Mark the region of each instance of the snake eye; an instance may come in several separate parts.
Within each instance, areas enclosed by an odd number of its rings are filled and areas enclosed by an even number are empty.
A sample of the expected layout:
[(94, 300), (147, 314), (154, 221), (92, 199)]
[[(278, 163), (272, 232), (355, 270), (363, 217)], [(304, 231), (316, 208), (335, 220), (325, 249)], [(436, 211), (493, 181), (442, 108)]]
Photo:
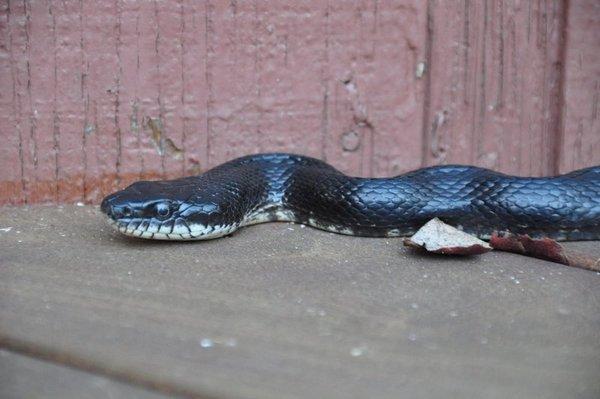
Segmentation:
[(167, 217), (170, 213), (170, 209), (168, 205), (163, 203), (160, 203), (156, 205), (156, 211), (157, 215), (164, 218)]
[(132, 212), (132, 209), (128, 206), (124, 206), (122, 209), (122, 213), (124, 217), (127, 217), (131, 216)]

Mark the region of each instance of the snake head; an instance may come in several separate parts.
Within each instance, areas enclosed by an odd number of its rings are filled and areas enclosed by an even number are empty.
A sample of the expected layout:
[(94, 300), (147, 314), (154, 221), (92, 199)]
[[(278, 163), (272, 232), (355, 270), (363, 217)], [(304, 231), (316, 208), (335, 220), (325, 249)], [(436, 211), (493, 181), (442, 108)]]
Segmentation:
[(202, 201), (197, 198), (189, 202), (194, 193), (189, 184), (182, 184), (186, 179), (180, 179), (173, 181), (143, 181), (137, 182), (122, 190), (114, 193), (104, 198), (101, 204), (101, 210), (109, 219), (109, 223), (123, 234), (135, 237), (164, 240), (183, 240), (216, 238), (230, 233), (237, 227), (224, 225), (220, 221), (222, 214), (220, 205), (211, 201)]

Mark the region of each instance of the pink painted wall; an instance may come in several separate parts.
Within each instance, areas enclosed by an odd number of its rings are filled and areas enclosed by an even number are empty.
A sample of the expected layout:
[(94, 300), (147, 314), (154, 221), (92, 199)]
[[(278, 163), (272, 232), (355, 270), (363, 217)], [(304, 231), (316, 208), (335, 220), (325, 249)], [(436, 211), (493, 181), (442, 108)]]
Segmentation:
[(404, 0), (400, 1), (197, 1), (193, 0), (31, 1), (3, 0), (0, 9), (0, 204), (47, 203), (82, 201), (97, 203), (103, 195), (140, 178), (160, 178), (195, 174), (236, 156), (263, 151), (290, 151), (323, 158), (347, 173), (368, 176), (393, 175), (431, 163), (472, 163), (511, 173), (539, 175), (556, 173), (600, 163), (600, 125), (597, 118), (600, 93), (600, 4), (597, 0), (483, 1)]

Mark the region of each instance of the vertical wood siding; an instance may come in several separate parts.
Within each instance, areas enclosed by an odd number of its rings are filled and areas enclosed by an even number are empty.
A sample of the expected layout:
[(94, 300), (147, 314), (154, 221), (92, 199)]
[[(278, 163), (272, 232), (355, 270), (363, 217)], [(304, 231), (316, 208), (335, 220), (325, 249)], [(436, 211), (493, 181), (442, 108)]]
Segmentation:
[(511, 173), (534, 175), (552, 174), (556, 169), (555, 151), (560, 133), (561, 90), (564, 4), (560, 1), (474, 1), (470, 2), (438, 1), (430, 14), (431, 55), (430, 60), (431, 79), (430, 104), (427, 111), (426, 152), (424, 156), (428, 163), (471, 163)]
[(587, 1), (570, 1), (565, 30), (566, 34), (566, 42), (564, 58), (565, 70), (563, 79), (564, 91), (564, 106), (562, 110), (561, 142), (558, 151), (556, 159), (560, 173), (600, 163), (600, 2), (591, 0)]
[(600, 129), (598, 104), (600, 96), (600, 5), (596, 0), (378, 1), (261, 1), (129, 0), (97, 1), (3, 0), (0, 9), (0, 204), (83, 202), (97, 203), (105, 194), (141, 178), (167, 178), (198, 173), (236, 156), (263, 151), (290, 151), (323, 158), (348, 174), (367, 176), (389, 176), (430, 164), (471, 163), (515, 174), (546, 175), (600, 163)]

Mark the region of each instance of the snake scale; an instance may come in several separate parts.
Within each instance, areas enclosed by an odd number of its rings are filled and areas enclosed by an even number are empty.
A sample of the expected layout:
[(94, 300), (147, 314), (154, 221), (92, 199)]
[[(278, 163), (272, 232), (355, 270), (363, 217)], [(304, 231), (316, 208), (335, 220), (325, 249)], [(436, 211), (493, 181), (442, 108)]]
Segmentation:
[(165, 240), (195, 240), (215, 238), (230, 234), (242, 226), (271, 221), (291, 221), (338, 233), (361, 236), (386, 237), (411, 235), (434, 216), (468, 233), (487, 239), (495, 232), (509, 232), (559, 240), (600, 240), (600, 165), (554, 177), (516, 177), (477, 167), (456, 165), (427, 167), (390, 178), (363, 178), (347, 176), (321, 160), (299, 155), (274, 153), (246, 156), (227, 162), (200, 175), (165, 181), (140, 181), (106, 197), (102, 202), (101, 209), (121, 233), (136, 237)]

